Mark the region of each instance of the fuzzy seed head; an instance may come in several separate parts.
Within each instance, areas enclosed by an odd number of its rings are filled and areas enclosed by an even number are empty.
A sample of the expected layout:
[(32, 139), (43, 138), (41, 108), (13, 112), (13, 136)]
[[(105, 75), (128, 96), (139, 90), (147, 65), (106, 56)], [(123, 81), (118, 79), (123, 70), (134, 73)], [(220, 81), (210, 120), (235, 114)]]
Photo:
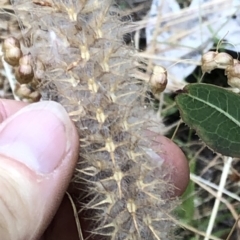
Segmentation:
[[(109, 0), (88, 0), (84, 1), (70, 0), (54, 0), (50, 7), (28, 1), (28, 8), (26, 12), (22, 6), (27, 2), (23, 0), (17, 0), (16, 8), (22, 21), (28, 21), (24, 24), (30, 27), (23, 32), (24, 37), (30, 39), (29, 48), (33, 60), (26, 61), (23, 65), (33, 65), (35, 76), (40, 83), (38, 89), (46, 99), (54, 99), (63, 105), (74, 122), (80, 134), (80, 145), (79, 160), (74, 178), (83, 185), (78, 197), (82, 200), (78, 206), (85, 217), (93, 221), (91, 232), (98, 235), (107, 240), (150, 240), (167, 239), (173, 225), (169, 217), (175, 201), (170, 199), (170, 192), (173, 192), (173, 187), (165, 178), (170, 173), (148, 155), (152, 142), (142, 135), (149, 129), (159, 129), (160, 123), (149, 106), (145, 92), (146, 86), (136, 78), (132, 77), (136, 70), (135, 62), (142, 59), (135, 59), (135, 50), (124, 43), (124, 30), (122, 30), (121, 11), (115, 8)], [(147, 78), (148, 83), (158, 93), (165, 89), (167, 82), (166, 69), (159, 67), (155, 67), (151, 79)], [(38, 97), (36, 90), (29, 89), (29, 85), (21, 85), (17, 91), (23, 98)]]

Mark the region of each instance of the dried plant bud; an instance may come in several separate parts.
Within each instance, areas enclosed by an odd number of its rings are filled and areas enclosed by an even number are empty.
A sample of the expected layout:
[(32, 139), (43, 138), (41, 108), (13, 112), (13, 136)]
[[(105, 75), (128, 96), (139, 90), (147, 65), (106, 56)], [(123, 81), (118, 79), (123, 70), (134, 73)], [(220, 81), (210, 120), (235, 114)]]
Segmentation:
[(33, 92), (28, 96), (29, 102), (36, 102), (40, 101), (41, 97), (41, 96), (40, 92), (36, 91)]
[(235, 59), (233, 59), (233, 65), (234, 65), (238, 63), (240, 63), (239, 60)]
[(2, 48), (4, 55), (4, 60), (9, 64), (13, 66), (17, 66), (19, 63), (19, 59), (21, 58), (22, 54), (22, 52), (20, 46), (19, 40), (13, 37), (12, 37), (5, 39), (5, 41), (3, 43), (3, 50)]
[(26, 96), (30, 95), (32, 91), (31, 91), (30, 87), (26, 84), (21, 84), (23, 85), (17, 84), (15, 91), (15, 94), (21, 98), (21, 99), (26, 98)]
[(201, 63), (201, 68), (203, 73), (209, 73), (216, 68), (217, 68), (217, 65), (215, 61), (214, 60), (218, 53), (216, 52), (210, 51), (204, 54), (203, 55), (201, 61), (202, 65)]
[(234, 61), (232, 56), (227, 53), (223, 52), (219, 53), (218, 53), (214, 59), (214, 60), (216, 63), (218, 68), (222, 68), (224, 69), (228, 66), (229, 66), (233, 65)]
[(19, 83), (24, 84), (31, 82), (34, 76), (33, 69), (31, 63), (31, 57), (28, 53), (28, 55), (24, 55), (19, 61), (19, 66), (16, 71), (16, 75), (15, 73), (16, 78)]
[(38, 88), (41, 81), (39, 79), (33, 78), (33, 80), (28, 84), (30, 85), (32, 89), (36, 90)]
[(225, 71), (226, 74), (228, 79), (228, 84), (232, 87), (240, 89), (240, 63), (235, 61), (236, 63), (234, 65), (230, 66), (227, 67)]
[(208, 73), (217, 68), (226, 69), (226, 67), (230, 66), (234, 64), (234, 60), (232, 56), (227, 53), (223, 52), (219, 53), (217, 52), (209, 51), (202, 56), (202, 61), (201, 59), (202, 65), (202, 67), (201, 68), (203, 73), (209, 72)]
[(20, 48), (20, 43), (18, 39), (14, 37), (8, 37), (10, 38), (6, 38), (3, 43), (3, 50), (4, 52), (9, 50), (10, 49), (14, 47)]
[(38, 82), (41, 81), (41, 80), (44, 75), (45, 68), (43, 63), (39, 60), (37, 62), (36, 60), (34, 76), (35, 78)]
[(154, 95), (158, 95), (165, 90), (167, 83), (167, 73), (166, 69), (160, 66), (155, 66), (153, 70), (153, 72), (150, 79), (150, 84), (152, 92)]
[(35, 91), (35, 90), (31, 88), (32, 87), (26, 84), (19, 84), (16, 86), (15, 93), (19, 98), (23, 100), (24, 99), (28, 101), (26, 102), (38, 102), (40, 100), (41, 96), (41, 94), (37, 91)]

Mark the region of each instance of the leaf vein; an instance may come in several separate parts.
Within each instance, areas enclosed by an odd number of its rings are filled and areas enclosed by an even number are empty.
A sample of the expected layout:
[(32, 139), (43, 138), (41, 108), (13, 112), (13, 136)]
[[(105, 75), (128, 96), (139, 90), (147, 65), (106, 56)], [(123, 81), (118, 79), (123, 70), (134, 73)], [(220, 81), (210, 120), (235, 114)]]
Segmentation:
[(198, 97), (194, 96), (190, 94), (189, 95), (189, 96), (196, 100), (197, 100), (215, 109), (224, 115), (237, 125), (239, 128), (240, 126), (240, 122), (229, 114), (220, 108), (219, 108), (216, 106), (210, 103), (205, 101)]

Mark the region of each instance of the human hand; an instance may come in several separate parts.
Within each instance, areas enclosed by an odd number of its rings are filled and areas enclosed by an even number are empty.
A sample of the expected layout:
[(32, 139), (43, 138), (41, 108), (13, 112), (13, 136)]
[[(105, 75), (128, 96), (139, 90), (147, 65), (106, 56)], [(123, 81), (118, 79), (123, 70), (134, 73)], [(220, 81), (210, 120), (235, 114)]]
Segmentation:
[[(75, 223), (70, 202), (64, 195), (70, 182), (78, 157), (79, 138), (75, 128), (62, 106), (54, 102), (42, 102), (29, 105), (25, 103), (11, 100), (0, 100), (0, 236), (1, 240), (33, 240), (37, 239), (46, 240), (54, 239), (63, 240), (68, 240), (71, 233), (71, 240), (78, 239)], [(161, 157), (165, 160), (164, 164), (173, 166), (175, 170), (172, 179), (177, 189), (174, 195), (181, 195), (186, 188), (189, 178), (189, 169), (185, 156), (177, 146), (163, 136), (159, 136), (155, 141), (155, 147), (161, 148)]]

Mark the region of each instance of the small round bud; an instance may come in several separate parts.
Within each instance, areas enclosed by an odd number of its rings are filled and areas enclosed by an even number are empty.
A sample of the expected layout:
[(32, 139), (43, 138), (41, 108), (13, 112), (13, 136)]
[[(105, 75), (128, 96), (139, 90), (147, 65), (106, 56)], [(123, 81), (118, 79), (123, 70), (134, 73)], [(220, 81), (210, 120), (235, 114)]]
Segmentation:
[(30, 86), (26, 84), (19, 84), (16, 86), (15, 93), (19, 98), (23, 100), (24, 99), (28, 101), (26, 102), (38, 102), (40, 100), (41, 96), (41, 94), (39, 92), (32, 89), (31, 86)]
[(14, 47), (20, 48), (20, 43), (18, 39), (14, 37), (8, 37), (10, 38), (6, 38), (3, 43), (3, 52), (4, 52)]
[(218, 68), (222, 68), (224, 69), (228, 66), (229, 66), (233, 65), (234, 61), (232, 56), (227, 53), (223, 52), (219, 53), (218, 53), (216, 57), (215, 56), (214, 60), (217, 64)]
[(155, 95), (157, 95), (165, 90), (168, 81), (167, 80), (167, 73), (166, 69), (160, 66), (155, 66), (153, 70), (153, 72), (150, 79), (150, 84), (152, 92)]
[(202, 62), (201, 67), (203, 73), (209, 73), (216, 68), (217, 68), (217, 64), (214, 60), (218, 53), (216, 52), (210, 51), (204, 54), (203, 55), (201, 61)]
[(13, 66), (17, 66), (22, 55), (22, 53), (18, 39), (14, 38), (15, 37), (11, 37), (6, 39), (5, 39), (3, 43), (3, 50), (2, 48), (4, 55), (4, 60), (9, 64)]
[(235, 64), (240, 63), (239, 60), (235, 59), (233, 59), (233, 64)]
[(35, 68), (35, 72), (34, 76), (37, 81), (41, 81), (42, 77), (43, 78), (45, 70), (45, 68), (43, 64), (40, 60), (37, 60), (36, 63)]
[(35, 91), (31, 93), (28, 98), (29, 100), (29, 102), (37, 102), (41, 99), (41, 95), (40, 92), (36, 91)]
[(22, 84), (25, 84), (31, 82), (34, 76), (33, 67), (32, 69), (31, 60), (31, 56), (29, 55), (24, 55), (19, 61), (19, 67), (17, 68), (15, 76), (18, 82)]
[(228, 66), (225, 71), (226, 74), (228, 79), (228, 83), (231, 87), (240, 89), (240, 63), (238, 62), (231, 66)]
[(18, 97), (22, 99), (25, 98), (31, 94), (31, 90), (29, 86), (26, 84), (21, 84), (23, 85), (17, 84), (15, 91), (15, 93)]
[(19, 59), (19, 65), (31, 65), (32, 64), (32, 60), (31, 55), (30, 53), (25, 55)]

